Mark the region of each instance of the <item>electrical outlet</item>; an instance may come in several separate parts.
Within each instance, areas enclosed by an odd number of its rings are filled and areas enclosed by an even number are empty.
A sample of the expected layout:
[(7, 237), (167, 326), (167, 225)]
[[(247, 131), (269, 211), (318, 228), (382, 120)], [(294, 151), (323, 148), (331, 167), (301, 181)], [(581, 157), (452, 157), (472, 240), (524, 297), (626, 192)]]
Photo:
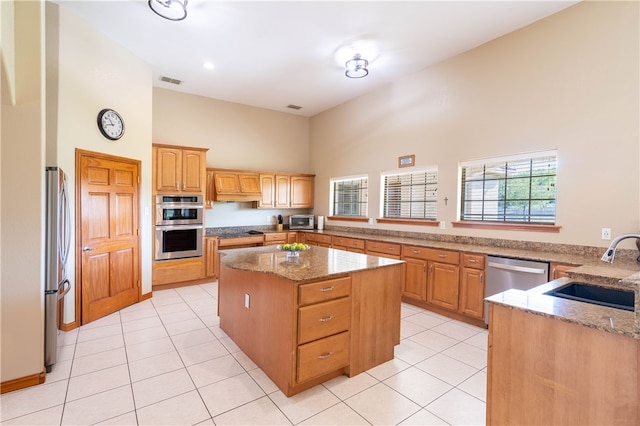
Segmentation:
[(245, 294), (245, 299), (244, 304), (245, 308), (249, 309), (250, 305), (250, 298), (249, 294)]
[(611, 229), (609, 228), (602, 228), (601, 235), (602, 240), (611, 240)]
[(439, 228), (441, 229), (445, 229), (446, 227), (446, 222), (444, 221), (440, 221), (439, 224)]

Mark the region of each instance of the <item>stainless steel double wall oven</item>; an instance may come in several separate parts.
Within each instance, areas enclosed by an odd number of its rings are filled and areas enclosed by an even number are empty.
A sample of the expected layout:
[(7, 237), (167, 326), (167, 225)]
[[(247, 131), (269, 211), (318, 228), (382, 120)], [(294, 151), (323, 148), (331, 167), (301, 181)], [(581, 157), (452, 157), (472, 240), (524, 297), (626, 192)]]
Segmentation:
[(203, 255), (203, 224), (204, 208), (202, 195), (156, 195), (155, 244), (155, 260), (164, 260), (194, 257), (199, 257)]

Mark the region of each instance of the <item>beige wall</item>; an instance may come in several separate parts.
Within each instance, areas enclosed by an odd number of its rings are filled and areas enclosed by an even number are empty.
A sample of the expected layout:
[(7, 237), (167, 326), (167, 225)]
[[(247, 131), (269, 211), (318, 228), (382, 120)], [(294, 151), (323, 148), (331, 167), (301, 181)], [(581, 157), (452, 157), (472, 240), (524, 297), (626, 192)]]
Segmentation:
[[(63, 8), (48, 3), (47, 24), (58, 30), (58, 53), (52, 55), (51, 62), (57, 61), (57, 76), (55, 68), (48, 71), (48, 82), (57, 82), (57, 98), (48, 99), (47, 109), (58, 114), (51, 126), (57, 126), (55, 137), (47, 141), (48, 145), (56, 144), (57, 163), (67, 174), (71, 188), (75, 186), (75, 150), (80, 149), (109, 154), (141, 161), (141, 215), (140, 220), (142, 271), (142, 293), (151, 292), (151, 189), (151, 137), (152, 105), (152, 73), (149, 65), (87, 25), (84, 21)], [(111, 141), (103, 137), (99, 131), (96, 122), (97, 113), (104, 108), (112, 108), (119, 112), (125, 121), (125, 134), (119, 141)], [(71, 303), (66, 303), (65, 321), (70, 322), (73, 312)], [(73, 247), (69, 259), (68, 271), (75, 271)], [(75, 198), (71, 197), (71, 210), (75, 210)], [(65, 300), (73, 300), (74, 294), (70, 293)]]
[[(43, 20), (43, 5), (38, 2), (16, 2), (14, 9), (16, 15), (5, 16), (6, 8), (2, 8), (2, 39), (6, 42), (14, 41), (19, 48), (14, 56), (15, 80), (12, 84), (3, 71), (2, 78), (3, 89), (12, 85), (14, 92), (2, 91), (1, 168), (0, 214), (2, 225), (0, 233), (1, 259), (0, 277), (1, 297), (0, 336), (0, 366), (2, 382), (17, 378), (41, 373), (43, 369), (44, 347), (44, 255), (43, 246), (44, 224), (44, 86), (43, 35), (41, 31)], [(13, 33), (6, 37), (6, 31)]]
[[(153, 88), (153, 142), (158, 143), (209, 148), (207, 155), (207, 167), (294, 172), (307, 172), (309, 166), (308, 145), (309, 134), (308, 119), (304, 117), (162, 89)], [(253, 225), (267, 225), (278, 214), (286, 215), (303, 212), (299, 210), (256, 210), (248, 203), (214, 203), (214, 209), (206, 211), (206, 227)]]
[[(415, 154), (417, 166), (437, 165), (439, 169), (439, 193), (438, 219), (446, 222), (447, 229), (370, 225), (381, 228), (599, 246), (609, 245), (600, 238), (601, 227), (611, 227), (613, 235), (640, 231), (639, 71), (638, 2), (584, 2), (480, 47), (313, 117), (310, 124), (310, 146), (311, 172), (316, 174), (316, 214), (328, 214), (329, 181), (331, 177), (368, 173), (371, 181), (369, 191), (370, 217), (378, 217), (380, 200), (380, 171), (396, 169), (398, 156)], [(558, 149), (557, 223), (563, 227), (559, 234), (457, 229), (450, 227), (458, 213), (458, 161), (544, 150)]]

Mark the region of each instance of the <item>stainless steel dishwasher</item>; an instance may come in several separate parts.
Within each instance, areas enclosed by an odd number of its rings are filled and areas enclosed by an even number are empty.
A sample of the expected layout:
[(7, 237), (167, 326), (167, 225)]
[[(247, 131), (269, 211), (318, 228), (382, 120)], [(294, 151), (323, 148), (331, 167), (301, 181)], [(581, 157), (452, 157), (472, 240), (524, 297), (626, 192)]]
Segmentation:
[[(549, 272), (549, 262), (531, 261), (511, 258), (492, 256), (487, 256), (486, 281), (485, 298), (510, 289), (527, 290), (549, 281), (548, 270)], [(488, 323), (488, 303), (485, 302), (485, 323)]]

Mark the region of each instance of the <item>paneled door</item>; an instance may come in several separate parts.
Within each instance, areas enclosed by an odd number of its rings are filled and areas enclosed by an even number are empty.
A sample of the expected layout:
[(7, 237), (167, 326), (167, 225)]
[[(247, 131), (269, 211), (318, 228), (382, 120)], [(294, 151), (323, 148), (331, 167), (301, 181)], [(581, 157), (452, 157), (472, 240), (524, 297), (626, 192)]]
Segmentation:
[(95, 153), (77, 150), (76, 155), (77, 203), (77, 214), (81, 224), (78, 252), (81, 256), (81, 308), (81, 324), (85, 324), (114, 312), (139, 301), (140, 297), (140, 274), (138, 210), (139, 202), (139, 183), (140, 161), (132, 160)]

